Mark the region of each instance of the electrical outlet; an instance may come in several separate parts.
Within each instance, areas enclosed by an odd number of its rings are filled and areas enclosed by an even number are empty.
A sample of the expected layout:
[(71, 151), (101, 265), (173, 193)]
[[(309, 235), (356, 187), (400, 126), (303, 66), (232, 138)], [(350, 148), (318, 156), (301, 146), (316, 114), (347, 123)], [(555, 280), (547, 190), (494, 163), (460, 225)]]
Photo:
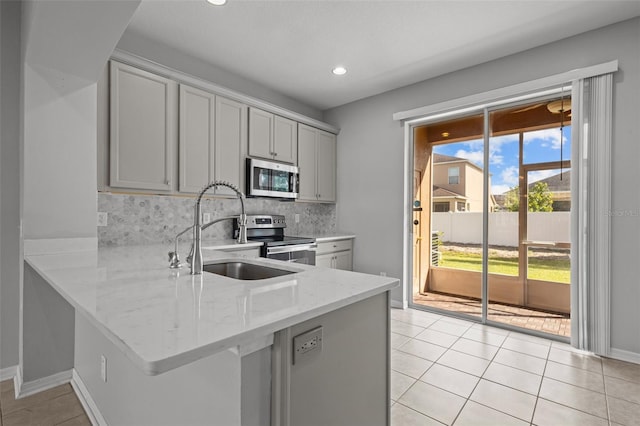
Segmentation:
[(300, 214), (295, 214), (294, 219), (294, 220), (296, 224), (300, 222)]
[(98, 212), (97, 215), (97, 226), (99, 227), (103, 227), (107, 226), (108, 220), (108, 213), (104, 212)]
[(380, 276), (386, 277), (387, 275), (387, 273), (385, 272), (380, 272)]
[(105, 382), (106, 384), (107, 380), (107, 360), (105, 356), (103, 355), (101, 355), (101, 377), (104, 383)]
[(202, 223), (205, 224), (211, 221), (211, 213), (203, 213), (203, 218)]
[(319, 352), (322, 348), (322, 325), (311, 330), (294, 337), (293, 340), (293, 345), (294, 349), (292, 362), (294, 364), (302, 357), (313, 351), (314, 352)]

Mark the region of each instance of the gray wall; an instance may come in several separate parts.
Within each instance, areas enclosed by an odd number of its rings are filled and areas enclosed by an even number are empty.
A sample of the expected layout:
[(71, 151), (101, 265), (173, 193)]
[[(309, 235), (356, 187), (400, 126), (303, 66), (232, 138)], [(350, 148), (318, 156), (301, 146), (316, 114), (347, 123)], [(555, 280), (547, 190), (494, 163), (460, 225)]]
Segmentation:
[(0, 349), (0, 369), (16, 365), (18, 361), (19, 329), (18, 324), (20, 288), (20, 178), (20, 25), (20, 2), (1, 1), (0, 6), (0, 177)]
[(24, 290), (23, 323), (22, 327), (23, 335), (31, 338), (23, 338), (23, 354), (22, 365), (24, 382), (29, 382), (63, 372), (70, 371), (74, 365), (74, 308), (55, 290), (29, 266), (25, 264), (24, 275)]
[[(354, 268), (359, 271), (377, 274), (382, 270), (395, 277), (402, 277), (403, 173), (403, 127), (392, 119), (393, 113), (487, 91), (583, 67), (618, 59), (620, 68), (614, 78), (614, 118), (612, 164), (612, 207), (616, 210), (637, 212), (640, 207), (640, 193), (636, 190), (640, 178), (639, 158), (640, 122), (640, 19), (636, 18), (523, 52), (325, 111), (323, 120), (341, 128), (338, 138), (338, 227), (356, 233)], [(640, 319), (640, 289), (637, 278), (640, 274), (640, 265), (637, 260), (640, 247), (640, 218), (636, 214), (612, 218), (612, 273), (611, 346), (617, 350), (640, 355), (640, 334), (637, 329)], [(400, 300), (402, 294), (396, 289), (393, 300)]]

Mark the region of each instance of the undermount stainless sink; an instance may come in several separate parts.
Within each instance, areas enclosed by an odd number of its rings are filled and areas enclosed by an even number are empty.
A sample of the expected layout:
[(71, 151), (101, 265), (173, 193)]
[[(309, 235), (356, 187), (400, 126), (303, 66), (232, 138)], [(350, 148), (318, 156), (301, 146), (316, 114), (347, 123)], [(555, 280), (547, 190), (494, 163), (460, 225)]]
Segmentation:
[(239, 261), (228, 262), (212, 263), (203, 265), (203, 271), (220, 275), (240, 280), (257, 280), (297, 273), (293, 271)]

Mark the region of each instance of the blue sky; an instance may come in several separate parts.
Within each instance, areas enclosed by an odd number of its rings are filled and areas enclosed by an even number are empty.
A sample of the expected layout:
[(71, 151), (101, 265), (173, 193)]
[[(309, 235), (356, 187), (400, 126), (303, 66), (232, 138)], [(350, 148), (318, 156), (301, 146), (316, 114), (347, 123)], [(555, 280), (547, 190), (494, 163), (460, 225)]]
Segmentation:
[[(489, 168), (491, 175), (491, 193), (495, 195), (504, 193), (518, 184), (518, 134), (490, 138), (489, 147)], [(529, 164), (556, 161), (560, 161), (560, 128), (528, 132), (524, 134), (524, 163)], [(435, 146), (433, 152), (467, 159), (483, 169), (484, 145), (482, 140), (468, 141)], [(563, 130), (563, 160), (570, 160), (571, 152), (571, 126), (566, 126)], [(537, 181), (559, 173), (559, 170), (532, 171), (529, 175), (529, 183)]]

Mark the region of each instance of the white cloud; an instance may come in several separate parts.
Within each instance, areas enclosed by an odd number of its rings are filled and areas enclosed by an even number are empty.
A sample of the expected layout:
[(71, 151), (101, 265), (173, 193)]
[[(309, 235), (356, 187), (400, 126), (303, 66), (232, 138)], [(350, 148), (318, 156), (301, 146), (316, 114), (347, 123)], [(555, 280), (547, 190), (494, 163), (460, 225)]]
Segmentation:
[(505, 185), (512, 187), (517, 186), (519, 182), (519, 171), (517, 166), (511, 166), (506, 168), (502, 171), (500, 175), (501, 179)]
[(498, 184), (496, 185), (492, 185), (491, 189), (491, 193), (494, 195), (498, 195), (503, 194), (509, 191), (511, 188), (510, 186), (502, 184)]
[(554, 175), (559, 174), (559, 170), (539, 170), (541, 171), (537, 171), (529, 172), (528, 177), (528, 184), (542, 180)]
[[(524, 143), (526, 144), (531, 142), (534, 140), (542, 140), (542, 147), (549, 147), (552, 149), (559, 150), (561, 146), (560, 145), (560, 130), (557, 128), (553, 129), (547, 129), (529, 132), (524, 134)], [(567, 142), (567, 138), (563, 135), (564, 144)]]
[(480, 167), (483, 165), (484, 155), (483, 151), (468, 151), (461, 149), (456, 152), (455, 157), (463, 158), (468, 160)]

